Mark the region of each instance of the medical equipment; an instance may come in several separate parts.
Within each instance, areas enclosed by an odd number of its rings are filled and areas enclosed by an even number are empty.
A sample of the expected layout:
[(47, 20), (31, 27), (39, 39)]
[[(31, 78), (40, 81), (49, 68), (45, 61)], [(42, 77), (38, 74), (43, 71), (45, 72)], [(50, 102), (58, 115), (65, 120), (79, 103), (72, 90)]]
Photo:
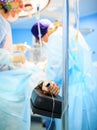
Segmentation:
[[(52, 94), (44, 94), (41, 88), (42, 88), (42, 86), (44, 82), (43, 81), (41, 82), (37, 85), (33, 91), (31, 96), (31, 100), (32, 112), (35, 114), (37, 114), (50, 117), (55, 118), (61, 118), (62, 108), (62, 101), (60, 96), (59, 95), (55, 97), (55, 96), (50, 95)], [(49, 87), (50, 83), (48, 82), (46, 85), (46, 87)]]

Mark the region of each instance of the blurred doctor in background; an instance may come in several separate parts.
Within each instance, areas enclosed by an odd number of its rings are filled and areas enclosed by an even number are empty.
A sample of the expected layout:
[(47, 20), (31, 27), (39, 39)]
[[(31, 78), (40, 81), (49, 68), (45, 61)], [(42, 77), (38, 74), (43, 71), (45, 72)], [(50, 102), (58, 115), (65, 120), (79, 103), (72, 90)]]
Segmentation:
[[(69, 93), (68, 103), (69, 105), (69, 130), (96, 130), (97, 128), (97, 123), (96, 125), (97, 119), (97, 101), (96, 103), (97, 95), (97, 83), (96, 79), (97, 75), (95, 72), (91, 56), (91, 50), (85, 41), (83, 37), (80, 32), (77, 32), (74, 28), (70, 27), (69, 28), (69, 71), (68, 69), (69, 77), (69, 89), (68, 87)], [(43, 19), (39, 21), (40, 27), (41, 37), (42, 43), (47, 42), (47, 52), (48, 56), (47, 60), (48, 60), (46, 68), (46, 75), (48, 79), (55, 82), (60, 86), (62, 92), (62, 57), (63, 59), (62, 52), (62, 39), (63, 35), (61, 23), (59, 22), (48, 24), (45, 19), (43, 21)], [(31, 31), (34, 36), (35, 36), (37, 40), (39, 40), (38, 25), (37, 21), (32, 27)], [(60, 121), (58, 121), (58, 123), (56, 118), (56, 129), (58, 128), (59, 130), (59, 126), (58, 126)], [(60, 124), (60, 130), (61, 130), (61, 122)], [(78, 38), (75, 37), (78, 35)], [(49, 129), (53, 130), (53, 128)]]
[[(12, 39), (12, 32), (10, 24), (10, 22), (12, 22), (16, 20), (16, 18), (18, 15), (20, 11), (20, 8), (17, 6), (19, 6), (19, 2), (15, 2), (16, 5), (14, 5), (14, 0), (12, 3), (8, 2), (8, 3), (0, 1), (0, 68), (1, 70), (6, 69), (8, 69), (8, 66), (10, 66), (10, 63), (13, 62), (21, 62), (21, 63), (25, 61), (25, 57), (23, 56), (15, 56), (11, 55), (13, 54), (12, 52), (14, 47)], [(14, 13), (13, 11), (14, 8)], [(18, 50), (17, 48), (16, 50)], [(22, 49), (21, 50), (22, 52)]]
[[(20, 13), (23, 6), (23, 4), (21, 0), (17, 1), (7, 1), (9, 2), (4, 1), (0, 1), (0, 49), (1, 47), (0, 52), (0, 66), (1, 70), (9, 69), (13, 67), (12, 66), (13, 63), (19, 63), (24, 64), (26, 60), (25, 54), (24, 56), (23, 54), (28, 50), (28, 46), (22, 43), (20, 44), (13, 44), (12, 37), (12, 32), (10, 22), (13, 22), (18, 19), (19, 15), (19, 13)], [(21, 52), (16, 54), (17, 53), (14, 52), (16, 51)], [(21, 53), (22, 51), (22, 55)], [(11, 67), (9, 67), (10, 65)]]
[(11, 29), (10, 22), (14, 22), (19, 15), (18, 15), (21, 10), (20, 4), (22, 6), (23, 4), (21, 0), (19, 1), (0, 1), (0, 32), (1, 30), (0, 34), (1, 36), (2, 34), (2, 38), (0, 35), (0, 39), (1, 40), (3, 41), (0, 41), (0, 49), (1, 48), (11, 49), (12, 47), (12, 34)]
[(0, 16), (0, 48), (4, 48), (10, 50), (12, 46), (12, 34), (10, 25), (6, 19), (1, 15)]
[[(0, 15), (0, 69), (1, 69), (6, 65), (4, 64), (9, 64), (10, 62), (8, 52), (5, 50), (11, 50), (12, 44), (12, 37), (10, 24), (8, 23), (6, 19), (3, 19), (5, 18), (1, 15)], [(2, 48), (4, 48), (4, 50), (1, 49)], [(2, 60), (3, 59), (5, 60)]]

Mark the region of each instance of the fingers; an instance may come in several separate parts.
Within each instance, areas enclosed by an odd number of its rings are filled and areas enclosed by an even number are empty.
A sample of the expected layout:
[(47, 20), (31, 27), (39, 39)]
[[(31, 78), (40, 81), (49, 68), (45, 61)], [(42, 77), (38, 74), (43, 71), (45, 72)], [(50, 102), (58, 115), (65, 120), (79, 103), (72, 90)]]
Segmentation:
[(26, 45), (19, 44), (17, 45), (13, 45), (13, 49), (14, 51), (19, 50), (17, 51), (25, 52), (27, 49)]
[(44, 83), (42, 87), (42, 91), (46, 94), (51, 94), (49, 95), (53, 94), (55, 96), (59, 94), (60, 90), (57, 84), (55, 83), (53, 83), (49, 81), (50, 85), (50, 86), (47, 87), (46, 84), (46, 82)]
[(57, 94), (61, 91), (60, 90), (57, 84), (56, 83), (52, 83), (54, 84), (51, 84), (49, 88), (48, 88), (50, 93), (56, 96), (57, 95), (59, 95)]
[(44, 93), (48, 93), (49, 91), (47, 87), (43, 84), (42, 89)]

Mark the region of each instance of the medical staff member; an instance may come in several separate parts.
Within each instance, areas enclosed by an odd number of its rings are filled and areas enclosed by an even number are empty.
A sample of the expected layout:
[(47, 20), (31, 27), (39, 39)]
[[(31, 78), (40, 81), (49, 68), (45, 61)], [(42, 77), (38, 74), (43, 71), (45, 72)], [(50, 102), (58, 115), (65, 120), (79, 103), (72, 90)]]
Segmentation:
[[(41, 41), (43, 45), (46, 44), (47, 46), (47, 50), (48, 54), (47, 52), (48, 57), (47, 55), (48, 62), (47, 66), (51, 67), (53, 69), (46, 69), (46, 71), (49, 70), (49, 73), (47, 75), (48, 79), (52, 79), (50, 80), (55, 81), (55, 79), (58, 79), (56, 80), (56, 84), (57, 82), (59, 85), (59, 81), (57, 81), (59, 78), (58, 77), (56, 78), (56, 74), (57, 73), (53, 73), (55, 66), (53, 67), (54, 66), (50, 66), (54, 64), (54, 65), (58, 66), (56, 65), (60, 66), (57, 64), (62, 64), (62, 55), (61, 53), (59, 54), (58, 52), (62, 52), (61, 51), (62, 49), (62, 44), (63, 43), (59, 43), (63, 41), (61, 40), (63, 39), (59, 37), (62, 37), (62, 23), (58, 21), (57, 20), (52, 23), (50, 20), (46, 19), (42, 19), (38, 22), (40, 23), (37, 22), (32, 26), (31, 31), (37, 42), (40, 43), (40, 39), (39, 35), (38, 23), (39, 25), (40, 29)], [(53, 43), (52, 47), (49, 48), (49, 47), (51, 44), (49, 46), (49, 40), (51, 36), (52, 35), (58, 31), (59, 29), (59, 35), (54, 37), (56, 38), (54, 39), (52, 45)], [(55, 41), (56, 43), (56, 41), (59, 42), (57, 45), (57, 47), (56, 47)], [(52, 53), (50, 54), (53, 54), (49, 56), (49, 55), (51, 51), (52, 49)], [(57, 49), (58, 47), (59, 49), (57, 53), (57, 51)], [(55, 54), (54, 50), (56, 50), (57, 54), (56, 52)], [(50, 65), (49, 65), (49, 61), (50, 61)], [(51, 60), (52, 62), (53, 64), (51, 64)], [(59, 61), (57, 60), (60, 59)]]
[[(11, 11), (10, 10), (6, 10), (6, 12), (4, 7), (3, 9), (4, 4), (6, 7), (6, 2), (0, 2), (1, 7), (0, 10), (0, 70), (6, 70), (11, 68), (9, 67), (11, 63), (12, 62), (16, 62), (16, 58), (17, 60), (17, 62), (21, 62), (25, 61), (25, 57), (21, 56), (20, 55), (17, 59), (17, 57), (12, 55), (13, 54), (12, 52), (13, 48), (12, 33), (11, 27), (9, 21), (11, 19), (7, 19), (10, 17), (8, 17)], [(15, 18), (15, 15), (14, 16)]]
[[(69, 109), (68, 107), (69, 126), (69, 130), (96, 130), (97, 128), (97, 123), (96, 125), (97, 119), (97, 101), (96, 103), (97, 95), (97, 79), (96, 81), (97, 74), (95, 73), (93, 63), (92, 64), (91, 50), (85, 41), (83, 37), (80, 32), (77, 32), (74, 28), (70, 27), (69, 28), (69, 71), (68, 69), (69, 77), (69, 86), (68, 91), (69, 91), (68, 95), (69, 95), (68, 99)], [(63, 37), (62, 30), (62, 26), (60, 26), (54, 31), (53, 32), (54, 26), (51, 25), (51, 29), (49, 25), (47, 28), (46, 26), (46, 32), (44, 35), (43, 30), (45, 30), (45, 25), (40, 19), (40, 31), (42, 27), (42, 31), (41, 31), (43, 35), (41, 35), (42, 40), (48, 41), (47, 49), (48, 53), (48, 63), (46, 68), (46, 72), (48, 79), (55, 81), (61, 88), (62, 84), (62, 37)], [(38, 24), (36, 23), (34, 24), (31, 30), (34, 36), (38, 39), (39, 35), (36, 31), (38, 29), (36, 25)], [(50, 30), (52, 30), (51, 33), (52, 31), (51, 35), (49, 35)], [(55, 129), (59, 130), (59, 126), (58, 129), (57, 128), (57, 124)], [(76, 38), (76, 37), (78, 33), (78, 38)], [(61, 130), (61, 124), (60, 126), (60, 130)], [(56, 123), (59, 124), (59, 122)], [(46, 38), (47, 40), (44, 39)]]
[[(7, 66), (10, 62), (9, 58), (9, 54), (7, 50), (9, 50), (10, 52), (12, 45), (12, 38), (11, 29), (10, 25), (5, 18), (1, 15), (0, 16), (0, 69), (1, 69), (5, 68), (5, 64), (7, 64)], [(4, 49), (1, 49), (2, 48)]]
[(10, 2), (4, 1), (0, 1), (0, 49), (1, 47), (0, 52), (0, 66), (1, 70), (4, 70), (5, 68), (7, 69), (8, 67), (6, 66), (10, 66), (10, 64), (14, 62), (15, 63), (25, 63), (26, 59), (24, 55), (14, 55), (13, 52), (18, 50), (19, 51), (25, 52), (27, 50), (27, 46), (23, 45), (24, 44), (20, 45), (21, 44), (13, 45), (12, 42), (13, 44), (12, 39), (12, 33), (11, 29), (10, 22), (14, 22), (13, 21), (17, 20), (18, 16), (19, 16), (19, 12), (20, 12), (23, 6), (23, 5), (22, 1), (8, 1)]
[[(58, 21), (54, 21), (54, 22), (53, 24), (50, 20), (46, 19), (41, 19), (38, 24), (38, 22), (37, 22), (32, 26), (31, 31), (35, 39), (35, 43), (36, 42), (40, 44), (41, 41), (43, 48), (45, 45), (45, 49), (48, 50), (48, 39), (51, 34), (57, 30), (59, 26), (62, 26), (62, 23)], [(48, 130), (49, 127), (49, 130), (53, 130), (55, 126), (55, 123), (53, 119), (52, 124), (51, 121), (51, 119), (49, 118), (43, 117), (43, 120), (45, 124), (44, 125), (46, 126), (46, 130)], [(54, 72), (52, 76), (52, 74), (53, 70), (50, 71), (52, 72), (50, 72), (46, 75), (48, 80), (49, 78), (50, 80), (54, 81), (56, 80), (51, 78), (54, 76)], [(53, 86), (51, 92), (52, 90), (56, 92), (56, 90)], [(39, 32), (39, 27), (40, 29), (40, 35)], [(60, 83), (58, 82), (57, 82), (55, 83)], [(49, 58), (48, 55), (47, 57)], [(50, 126), (50, 122), (51, 124)], [(48, 63), (49, 65), (49, 62)]]
[[(0, 32), (1, 30), (0, 34), (2, 35), (2, 39), (1, 39), (2, 41), (0, 43), (0, 48), (5, 48), (3, 49), (11, 50), (12, 46), (12, 34), (10, 24), (9, 22), (13, 22), (13, 20), (17, 20), (14, 18), (16, 18), (21, 10), (19, 5), (21, 4), (17, 1), (2, 1), (4, 0), (0, 1)], [(22, 1), (20, 1), (21, 3), (22, 6)]]

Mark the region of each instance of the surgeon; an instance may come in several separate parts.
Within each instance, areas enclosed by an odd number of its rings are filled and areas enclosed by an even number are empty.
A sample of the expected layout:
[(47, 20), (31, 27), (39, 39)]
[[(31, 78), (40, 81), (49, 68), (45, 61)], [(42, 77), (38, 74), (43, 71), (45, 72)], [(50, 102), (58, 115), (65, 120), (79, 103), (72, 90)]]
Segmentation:
[[(83, 37), (80, 32), (76, 31), (73, 27), (69, 27), (69, 71), (68, 69), (69, 77), (69, 82), (68, 95), (69, 95), (68, 99), (69, 109), (68, 107), (69, 130), (96, 130), (97, 128), (97, 123), (96, 125), (97, 119), (97, 101), (96, 103), (97, 95), (97, 82), (96, 77), (97, 79), (97, 74), (95, 73), (94, 68), (92, 61), (91, 54), (91, 50), (85, 41)], [(46, 67), (46, 74), (48, 78), (49, 79), (55, 82), (61, 87), (62, 87), (62, 37), (63, 37), (61, 24), (58, 24), (57, 28), (56, 26), (57, 25), (53, 23), (49, 25), (47, 22), (47, 24), (43, 22), (44, 21), (43, 19), (39, 21), (41, 33), (41, 40), (45, 42), (49, 42), (47, 43), (48, 59), (48, 63)], [(35, 39), (39, 39), (39, 35), (38, 31), (37, 22), (32, 26), (31, 32), (32, 30), (32, 34), (37, 38)], [(59, 121), (58, 122), (56, 121), (56, 130), (59, 130), (59, 126), (58, 127), (57, 124), (59, 125)], [(60, 130), (62, 129), (60, 124)]]
[[(31, 31), (35, 39), (35, 42), (39, 43), (40, 45), (41, 43), (43, 48), (45, 46), (46, 51), (49, 53), (47, 50), (48, 50), (48, 47), (49, 45), (48, 46), (49, 42), (48, 44), (49, 36), (58, 29), (58, 27), (62, 26), (62, 23), (56, 20), (56, 22), (55, 20), (53, 24), (50, 20), (46, 19), (41, 19), (38, 24), (38, 22), (37, 22), (32, 26)], [(43, 117), (43, 120), (44, 124), (42, 124), (46, 126), (46, 130), (49, 130), (47, 129), (51, 130), (55, 129), (55, 124), (54, 119), (51, 124), (51, 119), (49, 118)], [(46, 75), (47, 79), (51, 79), (50, 80), (55, 82), (55, 80), (55, 78), (53, 81), (52, 77), (54, 77), (54, 73), (52, 72), (55, 70), (51, 70), (51, 72), (50, 72)], [(56, 91), (54, 87), (51, 89), (54, 91)], [(40, 27), (40, 35), (39, 32), (39, 28), (37, 27)], [(56, 83), (60, 83), (58, 82), (56, 82)], [(48, 55), (47, 57), (49, 58)], [(49, 65), (49, 60), (48, 63)]]

